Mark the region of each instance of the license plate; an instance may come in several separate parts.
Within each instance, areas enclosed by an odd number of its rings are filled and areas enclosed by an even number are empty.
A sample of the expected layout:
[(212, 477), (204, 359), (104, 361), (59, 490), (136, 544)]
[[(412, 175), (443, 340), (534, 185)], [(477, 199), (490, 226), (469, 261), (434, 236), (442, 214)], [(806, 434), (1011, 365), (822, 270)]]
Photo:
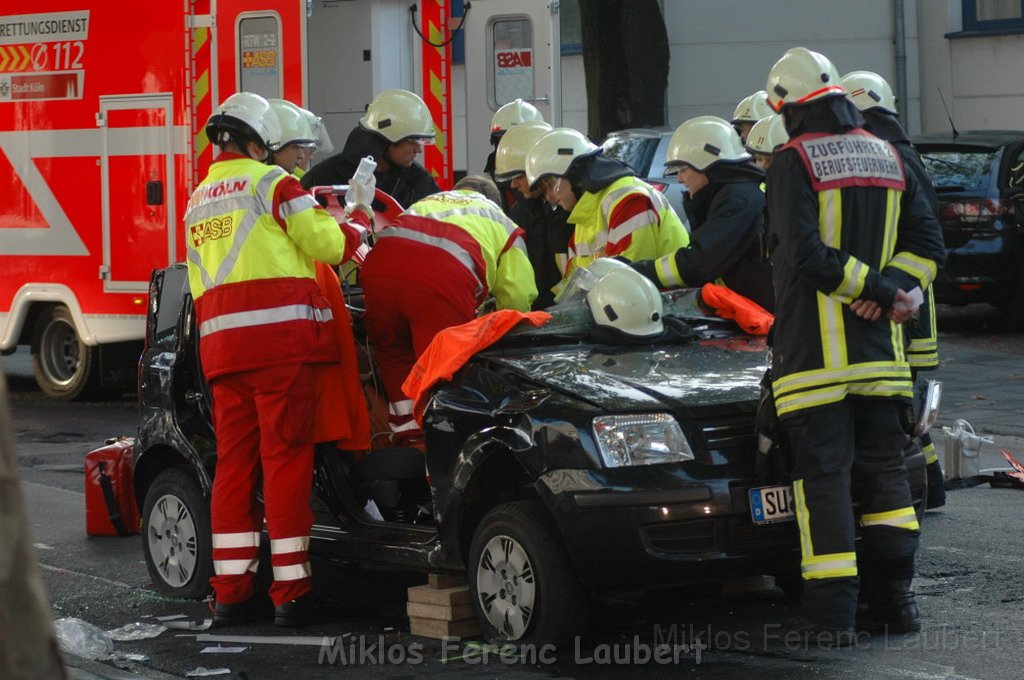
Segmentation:
[(791, 485), (754, 488), (748, 491), (752, 521), (756, 524), (763, 524), (781, 521), (793, 521), (795, 517), (795, 504)]

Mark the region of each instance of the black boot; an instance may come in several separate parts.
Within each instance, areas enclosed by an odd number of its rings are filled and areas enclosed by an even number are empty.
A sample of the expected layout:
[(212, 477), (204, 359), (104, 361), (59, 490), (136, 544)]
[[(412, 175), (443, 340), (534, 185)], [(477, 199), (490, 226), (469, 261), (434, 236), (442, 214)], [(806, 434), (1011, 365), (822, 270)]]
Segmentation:
[(910, 580), (899, 580), (895, 581), (881, 581), (871, 587), (862, 606), (858, 611), (857, 626), (859, 630), (876, 633), (903, 633), (918, 632), (922, 630), (922, 617), (915, 602)]
[(315, 612), (314, 596), (310, 591), (296, 599), (277, 606), (275, 610), (274, 623), (279, 626), (288, 627), (302, 627), (313, 623)]
[(937, 460), (926, 465), (927, 483), (927, 491), (926, 508), (931, 509), (941, 507), (945, 505), (946, 501), (943, 472)]
[(225, 627), (259, 622), (269, 618), (269, 602), (264, 595), (256, 594), (243, 601), (236, 603), (224, 603), (217, 601), (214, 608), (214, 626), (219, 627)]

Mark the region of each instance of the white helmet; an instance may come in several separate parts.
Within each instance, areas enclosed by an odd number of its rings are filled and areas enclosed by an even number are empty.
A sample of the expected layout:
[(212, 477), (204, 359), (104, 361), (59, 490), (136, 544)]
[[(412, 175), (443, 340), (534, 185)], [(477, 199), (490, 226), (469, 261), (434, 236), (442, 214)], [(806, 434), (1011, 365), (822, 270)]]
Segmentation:
[(840, 82), (847, 92), (847, 96), (857, 107), (861, 111), (873, 109), (881, 109), (893, 114), (897, 114), (895, 97), (889, 83), (878, 74), (870, 71), (854, 71), (843, 76)]
[(380, 134), (393, 144), (398, 143), (408, 138), (423, 139), (433, 143), (436, 138), (436, 129), (429, 110), (423, 100), (417, 94), (397, 88), (380, 92), (368, 106), (366, 112), (359, 122), (361, 127)]
[(809, 103), (822, 98), (847, 94), (840, 83), (840, 79), (837, 69), (826, 56), (803, 47), (797, 47), (789, 50), (774, 64), (768, 76), (766, 87), (768, 95), (768, 103), (775, 112), (780, 112), (783, 106)]
[(741, 123), (752, 123), (772, 113), (767, 101), (768, 97), (767, 93), (763, 90), (759, 90), (740, 101), (735, 109), (731, 123), (734, 125)]
[(281, 131), (281, 146), (283, 147), (289, 144), (295, 144), (303, 146), (311, 146), (316, 144), (316, 137), (310, 127), (309, 121), (301, 108), (289, 101), (281, 99), (269, 99), (269, 103), (279, 120)]
[(566, 174), (569, 167), (575, 159), (598, 152), (601, 148), (594, 144), (582, 133), (570, 128), (555, 128), (537, 140), (527, 154), (525, 169), (531, 189), (535, 189), (538, 181), (548, 176), (562, 176)]
[(247, 92), (238, 92), (230, 96), (215, 108), (205, 127), (208, 139), (217, 144), (229, 141), (233, 135), (237, 141), (243, 142), (246, 138), (259, 143), (269, 150), (277, 150), (281, 144), (281, 130), (277, 115), (273, 111), (268, 101), (258, 94)]
[(772, 114), (761, 119), (754, 124), (747, 136), (746, 147), (749, 151), (771, 156), (776, 149), (788, 142), (789, 137), (785, 127), (784, 120), (780, 114)]
[(518, 98), (513, 101), (505, 104), (498, 109), (492, 118), (490, 130), (492, 137), (499, 135), (522, 123), (534, 121), (539, 122), (545, 122), (543, 116), (537, 108), (530, 103)]
[(300, 109), (305, 117), (316, 140), (316, 150), (329, 155), (334, 149), (333, 144), (325, 126), (321, 118), (308, 109)]
[(528, 121), (515, 126), (502, 136), (496, 151), (494, 175), (498, 181), (507, 181), (517, 176), (525, 173), (527, 153), (536, 141), (552, 130), (551, 126), (541, 121)]
[(669, 168), (687, 165), (701, 172), (721, 161), (732, 162), (748, 160), (752, 157), (744, 148), (737, 131), (726, 120), (713, 116), (698, 116), (685, 122), (678, 127), (671, 137), (665, 159), (665, 167)]
[(637, 271), (627, 267), (622, 269), (617, 268), (604, 275), (587, 294), (587, 301), (596, 325), (614, 329), (629, 336), (640, 337), (649, 337), (661, 334), (664, 330), (662, 297), (653, 283)]

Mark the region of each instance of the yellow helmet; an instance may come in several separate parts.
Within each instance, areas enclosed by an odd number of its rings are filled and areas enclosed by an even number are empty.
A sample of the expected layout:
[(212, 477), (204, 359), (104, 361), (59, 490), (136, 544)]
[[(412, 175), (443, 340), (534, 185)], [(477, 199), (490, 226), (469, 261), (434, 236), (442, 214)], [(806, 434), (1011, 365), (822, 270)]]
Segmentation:
[(745, 150), (738, 134), (729, 122), (715, 116), (699, 116), (686, 121), (677, 128), (670, 140), (665, 159), (665, 167), (669, 168), (687, 165), (701, 172), (721, 161), (739, 161), (748, 160), (752, 157)]
[(746, 141), (746, 147), (749, 151), (767, 155), (773, 154), (776, 149), (788, 142), (789, 137), (785, 127), (784, 120), (780, 114), (772, 114), (761, 119), (755, 123), (748, 134)]
[(427, 139), (432, 144), (436, 138), (436, 129), (429, 110), (423, 100), (417, 95), (409, 91), (398, 89), (384, 90), (373, 99), (359, 123), (363, 128), (380, 134), (392, 143), (398, 143), (408, 138)]
[(843, 76), (840, 82), (847, 92), (847, 96), (857, 107), (861, 111), (873, 109), (881, 109), (893, 114), (898, 114), (895, 97), (889, 83), (878, 74), (870, 71), (854, 71)]
[(537, 108), (528, 102), (518, 98), (502, 106), (498, 109), (492, 118), (490, 131), (492, 136), (503, 133), (515, 126), (530, 121), (545, 122), (543, 116)]
[(601, 149), (579, 131), (569, 128), (555, 128), (538, 139), (527, 153), (525, 169), (531, 189), (535, 189), (538, 182), (546, 176), (564, 176), (575, 159), (597, 152)]
[(280, 124), (281, 132), (281, 146), (283, 147), (289, 144), (296, 144), (306, 146), (316, 145), (316, 137), (311, 129), (309, 121), (301, 108), (289, 101), (281, 99), (269, 99), (271, 108), (277, 116)]
[(528, 121), (515, 126), (502, 136), (495, 155), (495, 165), (494, 174), (496, 179), (500, 181), (507, 181), (526, 172), (526, 158), (529, 151), (536, 141), (552, 130), (551, 126), (541, 121)]
[(775, 112), (779, 112), (784, 106), (804, 104), (827, 97), (847, 94), (841, 85), (838, 71), (829, 59), (823, 55), (803, 47), (796, 47), (789, 50), (774, 64), (767, 79), (766, 90), (768, 94), (768, 103)]
[(734, 125), (741, 123), (752, 123), (772, 113), (767, 101), (768, 97), (764, 90), (759, 90), (740, 101), (735, 109), (731, 123)]

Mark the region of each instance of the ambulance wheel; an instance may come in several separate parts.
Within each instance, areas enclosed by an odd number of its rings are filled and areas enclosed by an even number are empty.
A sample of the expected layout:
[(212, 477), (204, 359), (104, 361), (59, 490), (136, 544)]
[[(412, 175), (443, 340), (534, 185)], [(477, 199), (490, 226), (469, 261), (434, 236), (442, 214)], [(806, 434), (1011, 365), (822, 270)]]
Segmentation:
[(585, 624), (587, 603), (568, 556), (557, 531), (543, 506), (537, 502), (517, 501), (499, 505), (484, 517), (474, 534), (469, 552), (468, 571), (471, 599), (485, 638), (492, 642), (560, 644), (571, 640), (574, 634), (582, 633)]
[(142, 518), (143, 549), (149, 573), (156, 588), (167, 595), (187, 598), (201, 598), (210, 592), (209, 580), (213, 573), (211, 532), (209, 503), (202, 495), (198, 482), (187, 468), (168, 468), (160, 473), (146, 494)]
[(100, 347), (89, 346), (82, 342), (70, 312), (65, 305), (57, 305), (46, 310), (36, 318), (32, 331), (31, 355), (35, 380), (43, 393), (52, 398), (63, 400), (73, 400), (87, 395), (98, 380)]

